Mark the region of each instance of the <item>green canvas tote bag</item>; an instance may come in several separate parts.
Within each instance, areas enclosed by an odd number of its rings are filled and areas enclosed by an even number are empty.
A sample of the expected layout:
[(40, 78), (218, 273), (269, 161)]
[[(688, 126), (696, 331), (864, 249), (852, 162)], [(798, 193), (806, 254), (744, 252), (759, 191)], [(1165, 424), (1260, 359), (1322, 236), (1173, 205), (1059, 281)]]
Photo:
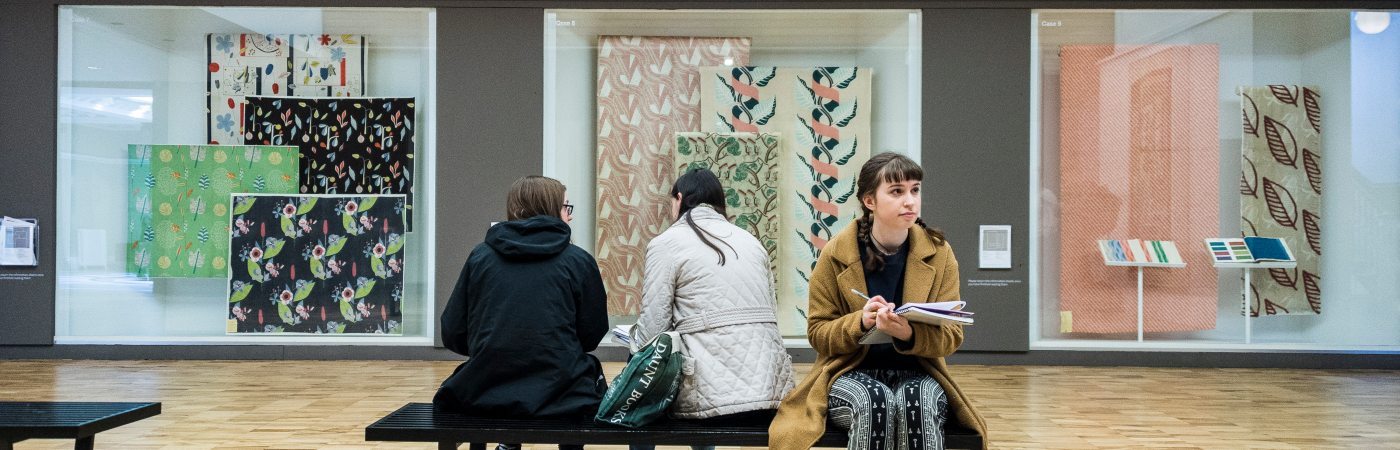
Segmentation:
[(659, 334), (635, 353), (622, 371), (613, 381), (607, 390), (595, 419), (600, 422), (635, 428), (657, 421), (665, 416), (671, 403), (675, 399), (681, 383), (684, 361), (679, 334), (674, 331)]

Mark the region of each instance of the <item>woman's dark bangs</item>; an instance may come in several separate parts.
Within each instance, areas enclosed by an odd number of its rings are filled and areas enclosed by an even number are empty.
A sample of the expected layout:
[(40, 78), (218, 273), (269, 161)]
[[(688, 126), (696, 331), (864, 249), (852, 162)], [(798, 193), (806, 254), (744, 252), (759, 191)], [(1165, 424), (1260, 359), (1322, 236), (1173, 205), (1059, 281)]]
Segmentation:
[(884, 182), (891, 183), (898, 183), (908, 181), (922, 181), (923, 171), (921, 167), (908, 158), (894, 158), (881, 169), (879, 178)]

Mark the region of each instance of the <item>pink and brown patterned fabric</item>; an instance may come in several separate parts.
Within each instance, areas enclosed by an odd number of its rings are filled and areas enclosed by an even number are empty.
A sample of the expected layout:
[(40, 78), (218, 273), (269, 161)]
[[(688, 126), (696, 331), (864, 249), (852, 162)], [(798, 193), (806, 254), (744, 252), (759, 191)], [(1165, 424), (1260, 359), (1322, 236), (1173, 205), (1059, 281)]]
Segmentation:
[(700, 102), (701, 66), (746, 65), (751, 41), (747, 38), (600, 36), (598, 44), (597, 215), (596, 255), (608, 294), (610, 315), (637, 315), (640, 307), (642, 274), (646, 244), (668, 225), (670, 203), (667, 195), (675, 176), (673, 153), (675, 133), (701, 131)]
[(1251, 302), (1248, 313), (1253, 316), (1266, 315), (1321, 314), (1320, 268), (1321, 264), (1321, 161), (1320, 94), (1316, 86), (1271, 85), (1240, 88), (1243, 129), (1240, 187), (1241, 211), (1240, 227), (1242, 235), (1283, 238), (1299, 263), (1295, 269), (1255, 269), (1251, 282)]
[[(1061, 47), (1060, 150), (1060, 306), (1063, 332), (1118, 333), (1136, 331), (1136, 277), (1133, 268), (1104, 266), (1095, 244), (1098, 239), (1154, 239), (1190, 243), (1219, 233), (1219, 132), (1217, 106), (1219, 53), (1216, 45), (1154, 45), (1142, 46), (1076, 45)], [(1144, 277), (1144, 330), (1152, 333), (1214, 329), (1217, 308), (1216, 273), (1200, 245), (1178, 245), (1186, 261), (1203, 261), (1178, 269), (1148, 269)]]

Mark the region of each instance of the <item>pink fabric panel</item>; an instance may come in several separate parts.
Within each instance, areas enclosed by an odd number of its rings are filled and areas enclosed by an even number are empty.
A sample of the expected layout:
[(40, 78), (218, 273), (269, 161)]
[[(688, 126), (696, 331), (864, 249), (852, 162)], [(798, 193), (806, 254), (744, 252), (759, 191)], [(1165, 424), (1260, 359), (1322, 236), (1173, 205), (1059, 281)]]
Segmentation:
[(1073, 316), (1060, 329), (1067, 332), (1115, 333), (1136, 331), (1136, 268), (1105, 266), (1094, 244), (1099, 239), (1146, 239), (1175, 241), (1188, 265), (1181, 269), (1148, 268), (1144, 277), (1144, 330), (1150, 332), (1186, 331), (1214, 329), (1217, 305), (1216, 275), (1200, 241), (1219, 234), (1219, 201), (1218, 48), (1213, 45), (1171, 45), (1129, 46), (1091, 45), (1061, 47), (1060, 174), (1060, 310)]
[(675, 144), (675, 132), (700, 132), (700, 67), (726, 64), (746, 65), (750, 44), (749, 38), (599, 36), (598, 55), (597, 228), (595, 253), (607, 291), (610, 315), (637, 315), (640, 309), (642, 278), (647, 243), (669, 224), (669, 190), (675, 178), (672, 152)]

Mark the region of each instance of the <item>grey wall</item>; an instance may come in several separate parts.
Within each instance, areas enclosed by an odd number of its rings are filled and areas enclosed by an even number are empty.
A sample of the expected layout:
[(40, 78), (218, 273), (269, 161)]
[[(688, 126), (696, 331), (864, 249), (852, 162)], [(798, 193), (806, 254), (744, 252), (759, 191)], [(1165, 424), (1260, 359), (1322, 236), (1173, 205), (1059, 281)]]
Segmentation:
[[(986, 9), (966, 10), (925, 9), (923, 13), (923, 138), (922, 161), (925, 171), (923, 214), (931, 225), (943, 229), (958, 257), (962, 281), (961, 296), (977, 314), (977, 324), (967, 328), (963, 350), (1020, 351), (1028, 350), (1028, 278), (1029, 168), (1030, 11)], [(1012, 225), (1012, 270), (978, 270), (978, 229), (982, 225)]]
[(490, 222), (504, 220), (505, 197), (509, 184), (521, 176), (542, 173), (543, 81), (543, 10), (530, 8), (442, 8), (437, 13), (438, 71), (436, 175), (436, 306), (440, 316), (468, 254), (483, 239)]
[(38, 267), (0, 268), (0, 341), (0, 345), (49, 345), (53, 344), (55, 311), (54, 235), (56, 178), (56, 99), (57, 71), (55, 62), (57, 45), (57, 19), (55, 6), (4, 2), (0, 8), (0, 69), (4, 74), (4, 82), (0, 82), (0, 215), (39, 219), (41, 241)]

